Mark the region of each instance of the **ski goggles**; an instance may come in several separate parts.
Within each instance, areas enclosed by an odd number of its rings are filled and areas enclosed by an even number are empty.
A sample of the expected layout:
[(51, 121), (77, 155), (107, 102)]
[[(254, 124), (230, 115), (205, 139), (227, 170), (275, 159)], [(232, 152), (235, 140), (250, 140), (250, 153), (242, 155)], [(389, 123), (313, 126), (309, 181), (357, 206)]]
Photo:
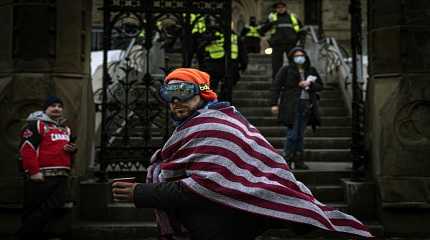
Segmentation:
[(208, 88), (210, 87), (206, 84), (199, 85), (185, 82), (181, 82), (177, 83), (165, 84), (160, 87), (160, 95), (163, 101), (167, 103), (171, 103), (174, 99), (176, 99), (180, 101), (187, 101), (191, 99), (193, 97), (197, 95), (202, 91), (210, 89)]

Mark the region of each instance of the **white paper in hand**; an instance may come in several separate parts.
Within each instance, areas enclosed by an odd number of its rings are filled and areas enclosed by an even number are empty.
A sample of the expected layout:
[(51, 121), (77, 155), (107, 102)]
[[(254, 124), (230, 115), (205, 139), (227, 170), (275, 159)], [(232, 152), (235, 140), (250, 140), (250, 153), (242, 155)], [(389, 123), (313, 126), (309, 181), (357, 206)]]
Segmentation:
[(306, 80), (307, 81), (311, 82), (315, 82), (317, 78), (317, 77), (313, 75), (309, 75)]

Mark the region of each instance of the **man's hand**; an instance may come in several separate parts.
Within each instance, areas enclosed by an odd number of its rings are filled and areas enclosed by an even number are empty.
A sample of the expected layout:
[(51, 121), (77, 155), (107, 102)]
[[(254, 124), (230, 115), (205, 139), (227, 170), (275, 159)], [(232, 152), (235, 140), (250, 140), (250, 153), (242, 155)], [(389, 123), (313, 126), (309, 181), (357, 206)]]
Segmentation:
[(112, 184), (112, 192), (114, 201), (118, 201), (133, 202), (134, 200), (134, 188), (136, 187), (137, 183), (122, 182), (116, 182)]
[(272, 114), (277, 115), (279, 112), (279, 108), (276, 104), (275, 106), (272, 106), (271, 109)]
[(44, 182), (45, 180), (43, 174), (40, 172), (37, 173), (30, 176), (30, 180), (34, 182)]
[(64, 147), (64, 151), (71, 153), (73, 153), (77, 151), (77, 148), (75, 143), (67, 143), (69, 144), (65, 144)]

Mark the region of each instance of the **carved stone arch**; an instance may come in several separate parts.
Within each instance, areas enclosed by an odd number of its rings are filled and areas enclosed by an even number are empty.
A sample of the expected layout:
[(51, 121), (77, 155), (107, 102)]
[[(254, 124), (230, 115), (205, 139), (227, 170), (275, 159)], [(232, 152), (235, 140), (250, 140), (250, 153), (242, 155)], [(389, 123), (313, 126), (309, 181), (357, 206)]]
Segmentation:
[(261, 8), (262, 4), (262, 0), (251, 0), (253, 1), (245, 0), (235, 0), (232, 4), (232, 10), (233, 8), (232, 15), (232, 19), (234, 23), (236, 31), (240, 31), (243, 26), (248, 23), (249, 19), (250, 16), (254, 16), (258, 19), (256, 20), (258, 21), (262, 20)]

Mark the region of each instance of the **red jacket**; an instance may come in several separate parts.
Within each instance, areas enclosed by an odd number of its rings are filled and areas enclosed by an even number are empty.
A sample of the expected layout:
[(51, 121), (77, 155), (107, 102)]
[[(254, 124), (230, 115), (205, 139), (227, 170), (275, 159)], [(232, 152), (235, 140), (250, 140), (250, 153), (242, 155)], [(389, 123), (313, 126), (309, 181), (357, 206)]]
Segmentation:
[(21, 140), (20, 154), (23, 168), (29, 175), (33, 175), (45, 169), (70, 169), (72, 154), (64, 150), (64, 145), (70, 142), (71, 131), (69, 127), (59, 125), (54, 121), (49, 119), (45, 114), (38, 112), (39, 115), (35, 118), (29, 120), (27, 125), (21, 133)]

